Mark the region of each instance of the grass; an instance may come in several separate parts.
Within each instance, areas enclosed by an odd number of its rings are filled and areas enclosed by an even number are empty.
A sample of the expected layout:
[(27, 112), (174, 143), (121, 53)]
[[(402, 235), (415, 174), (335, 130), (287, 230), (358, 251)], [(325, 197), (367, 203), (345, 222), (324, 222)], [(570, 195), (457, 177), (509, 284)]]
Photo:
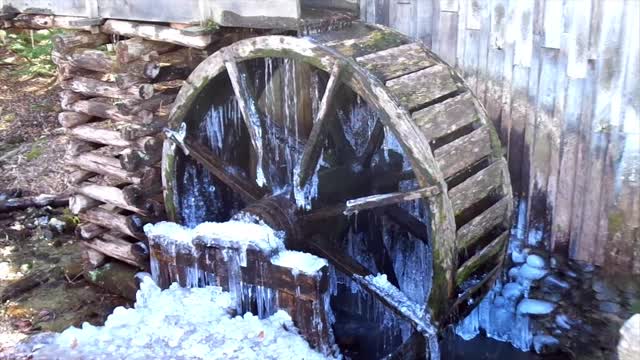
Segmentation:
[(0, 36), (2, 40), (2, 45), (17, 56), (25, 60), (17, 66), (15, 73), (20, 76), (37, 77), (50, 77), (55, 75), (56, 69), (55, 65), (51, 59), (51, 52), (53, 48), (52, 37), (62, 32), (61, 30), (40, 30), (34, 31), (3, 32)]
[(43, 153), (43, 145), (38, 143), (34, 143), (31, 148), (25, 155), (26, 160), (31, 161), (36, 159), (42, 155)]

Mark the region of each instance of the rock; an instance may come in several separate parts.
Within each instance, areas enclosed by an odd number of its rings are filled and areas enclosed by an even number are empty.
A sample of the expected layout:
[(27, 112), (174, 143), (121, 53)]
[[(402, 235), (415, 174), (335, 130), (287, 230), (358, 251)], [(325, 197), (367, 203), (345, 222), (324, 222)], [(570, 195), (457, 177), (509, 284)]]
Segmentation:
[(554, 352), (558, 350), (558, 346), (560, 343), (558, 339), (552, 336), (548, 335), (536, 335), (533, 339), (533, 343), (535, 351), (540, 354), (545, 353), (549, 353)]
[(599, 303), (599, 310), (608, 313), (616, 313), (620, 312), (621, 308), (620, 305), (614, 302), (606, 301)]
[(65, 233), (64, 232), (66, 227), (66, 223), (63, 221), (56, 218), (51, 218), (48, 223), (49, 228), (55, 232), (59, 234)]
[(540, 279), (545, 276), (547, 272), (546, 270), (534, 267), (526, 263), (520, 267), (518, 274), (523, 279), (531, 281)]
[(552, 274), (544, 278), (543, 283), (543, 285), (551, 290), (565, 290), (567, 289), (571, 286), (568, 282), (561, 279), (557, 276)]
[(563, 314), (557, 314), (555, 318), (555, 324), (559, 327), (566, 330), (570, 330), (572, 327), (572, 322), (567, 315)]
[(619, 294), (617, 290), (606, 281), (602, 279), (594, 279), (592, 286), (592, 288), (596, 293), (596, 298), (601, 301), (612, 301), (617, 302), (619, 299)]
[(542, 269), (545, 267), (546, 263), (544, 259), (539, 255), (535, 254), (532, 254), (527, 257), (526, 261), (527, 265), (528, 265), (535, 268)]
[(520, 314), (545, 315), (548, 314), (554, 310), (556, 306), (555, 304), (544, 300), (532, 299), (527, 298), (520, 301), (517, 307), (517, 312)]
[(513, 263), (518, 264), (524, 263), (526, 260), (528, 252), (528, 248), (523, 250), (513, 250), (511, 254), (511, 258)]
[(636, 314), (626, 321), (620, 330), (620, 340), (617, 348), (619, 360), (635, 360), (640, 359), (640, 314)]

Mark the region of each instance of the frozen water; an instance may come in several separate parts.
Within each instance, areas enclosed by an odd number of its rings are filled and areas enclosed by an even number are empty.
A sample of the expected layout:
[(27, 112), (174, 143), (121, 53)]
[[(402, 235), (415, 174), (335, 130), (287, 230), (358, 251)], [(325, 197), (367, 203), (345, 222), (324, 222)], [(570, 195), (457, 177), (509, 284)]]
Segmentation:
[(535, 351), (539, 353), (542, 351), (545, 346), (554, 346), (559, 344), (559, 340), (556, 338), (552, 336), (548, 335), (536, 335), (533, 339), (533, 343)]
[(509, 283), (505, 284), (502, 290), (502, 295), (507, 299), (516, 299), (522, 295), (523, 291), (523, 286), (518, 283), (517, 283), (511, 282), (513, 283)]
[[(535, 254), (531, 254), (523, 247), (526, 241), (536, 243), (541, 239), (535, 229), (526, 229), (526, 213), (527, 205), (525, 201), (520, 201), (518, 208), (518, 220), (511, 232), (512, 236), (510, 240), (509, 249), (511, 259), (514, 264), (523, 264), (509, 269), (507, 279), (511, 281), (502, 286), (499, 281), (478, 306), (464, 319), (455, 326), (456, 333), (467, 341), (479, 334), (481, 329), (485, 331), (487, 336), (497, 340), (509, 342), (515, 347), (523, 351), (529, 351), (534, 343), (534, 336), (530, 320), (530, 314), (547, 314), (555, 309), (555, 304), (543, 300), (529, 299), (529, 291), (533, 281), (543, 278), (547, 273), (545, 259)], [(563, 318), (556, 318), (556, 322), (565, 323)], [(537, 352), (542, 346), (534, 346)], [(527, 230), (529, 234), (527, 238)]]
[(52, 341), (35, 351), (34, 359), (186, 359), (332, 359), (341, 357), (327, 357), (311, 349), (309, 345), (297, 332), (289, 315), (282, 310), (263, 320), (250, 313), (234, 317), (231, 296), (217, 287), (210, 287), (186, 289), (173, 284), (169, 289), (161, 291), (150, 278), (146, 277), (142, 282), (134, 308), (117, 307), (101, 328), (84, 323), (81, 328), (71, 327), (55, 337)]
[(542, 315), (550, 313), (555, 308), (555, 304), (547, 301), (534, 299), (524, 299), (520, 301), (517, 307), (518, 314), (529, 314)]
[(317, 274), (322, 268), (328, 265), (327, 260), (308, 253), (300, 252), (298, 251), (286, 250), (279, 253), (271, 259), (271, 263), (284, 267), (291, 268), (294, 275), (300, 272), (311, 275)]
[(541, 256), (534, 254), (530, 254), (532, 255), (527, 256), (526, 261), (527, 265), (528, 265), (535, 268), (543, 269), (545, 266), (545, 261)]
[(519, 272), (519, 277), (524, 280), (532, 281), (541, 279), (548, 272), (546, 270), (531, 266), (528, 262), (520, 267)]
[(555, 323), (561, 328), (568, 330), (572, 328), (571, 322), (567, 316), (563, 314), (557, 314), (555, 318)]

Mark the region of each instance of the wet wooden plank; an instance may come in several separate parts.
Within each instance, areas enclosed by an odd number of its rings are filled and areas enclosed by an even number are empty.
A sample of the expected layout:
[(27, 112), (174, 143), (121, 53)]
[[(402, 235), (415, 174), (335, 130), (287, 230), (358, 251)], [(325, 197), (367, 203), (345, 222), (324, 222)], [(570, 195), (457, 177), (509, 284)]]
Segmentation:
[(434, 155), (439, 166), (442, 171), (445, 178), (449, 178), (454, 175), (474, 164), (491, 153), (490, 133), (488, 129), (483, 126), (469, 134), (458, 139), (434, 151)]
[(473, 273), (476, 270), (492, 258), (501, 255), (509, 237), (510, 231), (506, 230), (489, 244), (462, 264), (458, 269), (456, 273), (456, 284), (458, 286), (470, 277)]
[[(356, 58), (406, 44), (407, 41), (405, 37), (393, 31), (386, 29), (368, 27), (360, 25), (345, 30), (331, 33), (331, 39), (324, 44), (347, 56)], [(322, 41), (323, 37), (318, 35), (316, 38)]]
[(568, 59), (566, 73), (568, 77), (576, 79), (585, 78), (587, 75), (589, 52), (589, 37), (591, 13), (591, 6), (575, 0), (567, 2), (567, 14), (571, 14), (571, 19), (567, 42), (567, 55)]
[(498, 225), (502, 223), (507, 215), (512, 199), (507, 197), (506, 196), (481, 214), (464, 225), (457, 231), (457, 247), (458, 251), (467, 248), (477, 240)]
[(411, 43), (360, 57), (356, 59), (359, 64), (370, 71), (381, 80), (385, 81), (427, 68), (435, 64), (435, 61), (429, 57), (418, 43)]
[(469, 91), (462, 94), (413, 113), (412, 117), (429, 141), (437, 139), (455, 131), (478, 120), (478, 115), (474, 103), (473, 96)]
[(436, 65), (420, 71), (395, 79), (386, 82), (386, 85), (391, 93), (396, 96), (402, 105), (411, 110), (452, 92), (458, 90), (458, 86), (453, 79), (449, 68), (444, 65)]
[(413, 113), (412, 116), (414, 120), (424, 131), (429, 140), (433, 140), (446, 135), (474, 122), (480, 118), (476, 108), (473, 96), (469, 91), (462, 94)]
[(507, 176), (507, 165), (505, 160), (499, 160), (469, 178), (449, 191), (449, 195), (455, 215), (457, 215), (474, 204), (478, 202), (495, 190), (501, 188), (504, 181), (504, 177)]

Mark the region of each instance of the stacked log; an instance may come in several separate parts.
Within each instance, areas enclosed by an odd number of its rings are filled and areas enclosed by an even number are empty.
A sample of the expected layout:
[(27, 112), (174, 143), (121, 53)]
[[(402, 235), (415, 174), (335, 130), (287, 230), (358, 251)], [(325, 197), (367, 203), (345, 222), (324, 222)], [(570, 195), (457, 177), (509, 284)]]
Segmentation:
[(78, 216), (81, 222), (76, 230), (76, 235), (85, 245), (85, 273), (90, 274), (105, 263), (118, 263), (139, 269), (148, 269), (148, 242), (141, 228), (147, 223), (163, 220), (162, 188), (159, 164), (161, 158), (162, 130), (166, 124), (172, 104), (185, 78), (207, 56), (204, 51), (180, 46), (176, 44), (134, 37), (112, 44), (112, 36), (102, 33), (79, 32), (56, 35), (52, 57), (59, 70), (59, 82), (63, 90), (60, 95), (62, 112), (58, 116), (59, 122), (70, 138), (66, 158), (69, 170), (68, 183), (75, 190), (69, 201), (70, 210)]

